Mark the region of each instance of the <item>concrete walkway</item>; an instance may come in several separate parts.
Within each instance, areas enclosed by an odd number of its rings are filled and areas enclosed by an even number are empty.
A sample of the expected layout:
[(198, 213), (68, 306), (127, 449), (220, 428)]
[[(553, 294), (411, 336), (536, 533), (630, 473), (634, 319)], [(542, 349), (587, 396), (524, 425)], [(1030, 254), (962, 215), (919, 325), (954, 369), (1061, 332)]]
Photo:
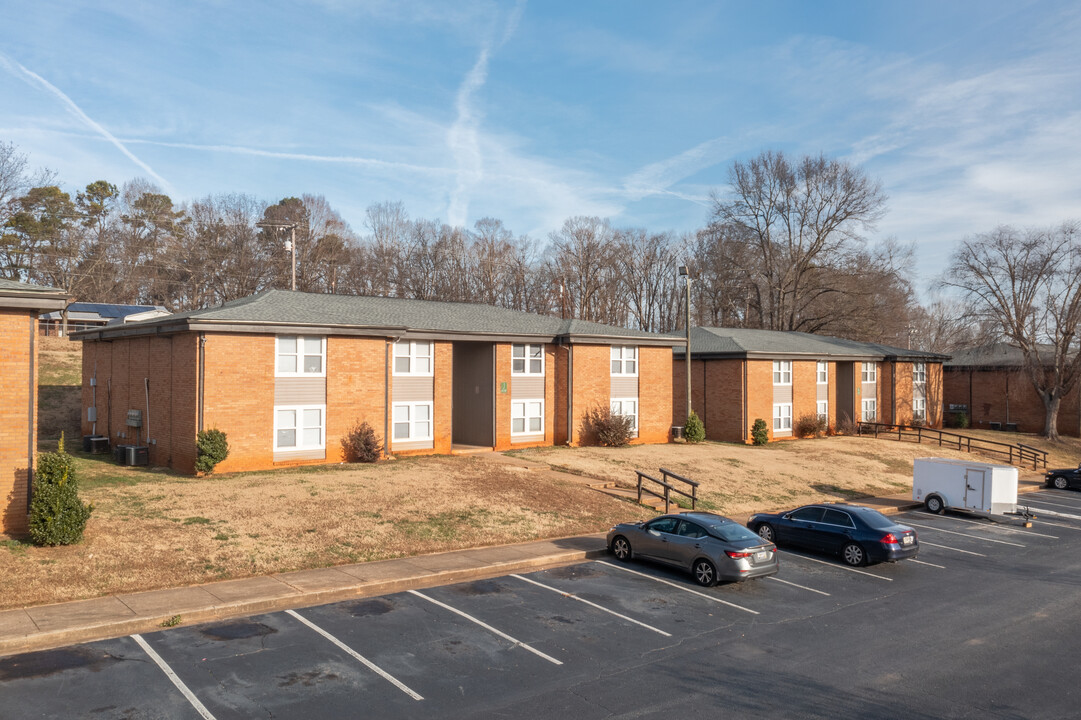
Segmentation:
[[(380, 595), (572, 564), (607, 555), (604, 535), (596, 534), (518, 544), (456, 551), (423, 556), (308, 570), (206, 584), (198, 586), (140, 592), (0, 612), (0, 656), (158, 630), (170, 621), (184, 625)], [(884, 497), (861, 499), (855, 502), (892, 514), (919, 507), (907, 493)], [(1040, 489), (1040, 483), (1022, 481), (1019, 494)], [(543, 470), (543, 466), (507, 458), (527, 470)], [(745, 524), (746, 517), (732, 518)], [(596, 482), (587, 478), (578, 478), (584, 482)]]

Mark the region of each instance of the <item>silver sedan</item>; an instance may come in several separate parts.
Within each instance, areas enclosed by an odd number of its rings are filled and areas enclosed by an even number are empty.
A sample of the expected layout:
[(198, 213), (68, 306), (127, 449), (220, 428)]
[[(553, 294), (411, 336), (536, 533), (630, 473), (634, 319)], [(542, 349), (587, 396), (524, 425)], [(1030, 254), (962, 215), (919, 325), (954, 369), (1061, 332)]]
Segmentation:
[(628, 561), (634, 558), (647, 559), (688, 570), (700, 585), (708, 587), (720, 581), (736, 582), (778, 573), (779, 565), (775, 545), (728, 518), (711, 513), (695, 512), (675, 515), (664, 515), (645, 522), (622, 523), (613, 527), (607, 535), (608, 547), (619, 560)]

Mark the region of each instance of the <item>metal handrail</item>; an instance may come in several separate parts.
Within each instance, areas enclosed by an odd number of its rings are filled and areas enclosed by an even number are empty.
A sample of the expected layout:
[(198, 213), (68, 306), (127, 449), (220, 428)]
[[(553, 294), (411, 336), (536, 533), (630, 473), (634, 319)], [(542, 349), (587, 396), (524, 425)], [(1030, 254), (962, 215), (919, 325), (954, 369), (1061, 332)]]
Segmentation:
[(1008, 458), (1010, 464), (1027, 465), (1031, 462), (1033, 469), (1047, 466), (1047, 452), (1022, 443), (1012, 444), (979, 438), (921, 426), (894, 425), (863, 421), (859, 421), (856, 426), (858, 436), (865, 436), (864, 427), (869, 429), (868, 436), (873, 430), (873, 437), (877, 439), (881, 436), (890, 438), (896, 435), (897, 441), (902, 441), (904, 437), (915, 437), (918, 444), (937, 441), (939, 446), (952, 447), (960, 451), (970, 452), (974, 450), (1000, 455)]

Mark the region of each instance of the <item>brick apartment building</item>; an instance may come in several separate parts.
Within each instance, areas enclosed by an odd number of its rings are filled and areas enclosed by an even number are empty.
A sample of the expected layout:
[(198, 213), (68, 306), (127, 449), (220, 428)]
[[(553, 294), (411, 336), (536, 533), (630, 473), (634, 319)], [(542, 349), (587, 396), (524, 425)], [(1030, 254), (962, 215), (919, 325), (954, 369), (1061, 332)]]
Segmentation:
[[(1023, 366), (1023, 355), (1020, 349), (1003, 343), (957, 351), (944, 365), (943, 393), (947, 416), (965, 412), (973, 427), (987, 429), (1010, 429), (1025, 433), (1042, 433), (1045, 426), (1045, 412), (1044, 403), (1035, 390)], [(1081, 438), (1081, 383), (1062, 399), (1057, 424), (1059, 434)]]
[(37, 358), (36, 329), (39, 312), (63, 308), (67, 300), (65, 292), (54, 288), (40, 287), (8, 280), (0, 280), (0, 335), (4, 340), (4, 351), (0, 355), (0, 533), (18, 535), (26, 533), (32, 474), (35, 460), (37, 439)]
[[(83, 432), (107, 435), (112, 443), (149, 444), (150, 464), (193, 472), (198, 430), (216, 428), (226, 432), (231, 452), (219, 471), (260, 469), (292, 464), (341, 462), (341, 439), (359, 420), (371, 423), (393, 454), (447, 453), (476, 447), (502, 449), (543, 445), (588, 443), (586, 413), (599, 405), (634, 418), (636, 442), (658, 443), (670, 440), (672, 349), (679, 339), (582, 321), (553, 318), (481, 305), (384, 298), (308, 294), (274, 290), (207, 309), (75, 333), (83, 342)], [(138, 411), (141, 427), (128, 427), (127, 418), (130, 410)], [(96, 423), (88, 422), (86, 409), (95, 408)]]
[[(892, 424), (909, 424), (915, 421), (938, 427), (942, 421), (942, 364), (946, 355), (796, 332), (700, 327), (691, 329), (692, 407), (703, 421), (708, 439), (735, 442), (750, 442), (753, 423), (759, 417), (767, 422), (771, 440), (795, 436), (798, 419), (805, 414), (824, 415), (832, 428), (854, 419)], [(684, 425), (686, 417), (686, 371), (684, 346), (675, 347), (673, 367), (673, 424)]]

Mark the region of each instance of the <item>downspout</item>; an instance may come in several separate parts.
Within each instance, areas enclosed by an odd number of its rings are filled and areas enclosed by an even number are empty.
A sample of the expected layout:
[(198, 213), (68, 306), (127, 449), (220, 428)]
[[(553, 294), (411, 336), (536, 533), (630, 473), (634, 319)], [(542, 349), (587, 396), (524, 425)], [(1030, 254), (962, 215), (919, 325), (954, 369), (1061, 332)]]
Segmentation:
[(707, 373), (708, 361), (703, 359), (702, 386), (703, 391), (702, 414), (702, 419), (703, 423), (708, 433), (709, 423), (708, 419), (709, 405), (707, 399), (708, 398)]
[(97, 412), (96, 392), (97, 384), (97, 360), (95, 357), (94, 368), (94, 372), (91, 385), (92, 391), (92, 405), (95, 409), (95, 419), (92, 425), (92, 435), (96, 436)]
[(567, 406), (567, 434), (566, 445), (571, 446), (573, 437), (573, 345), (568, 343), (567, 347), (568, 351)]
[(493, 449), (497, 447), (497, 439), (498, 413), (497, 406), (498, 386), (497, 382), (498, 374), (498, 359), (497, 346), (493, 342), (492, 347), (492, 376), (491, 380), (492, 400), (491, 406), (492, 430), (491, 436)]
[(144, 384), (146, 404), (146, 428), (145, 426), (146, 434), (146, 444), (148, 448), (151, 443), (150, 437), (151, 435), (150, 409), (149, 398), (149, 377), (144, 377)]
[(742, 380), (742, 392), (743, 398), (741, 418), (741, 442), (746, 442), (748, 430), (748, 372), (747, 361), (745, 358), (742, 362), (743, 377)]
[(967, 410), (970, 426), (974, 423), (973, 392), (973, 371), (970, 367), (969, 374), (969, 389)]
[(384, 432), (383, 455), (384, 459), (389, 457), (390, 433), (390, 360), (391, 339), (385, 340), (385, 352), (384, 363), (385, 367), (384, 392)]
[(1010, 421), (1009, 388), (1009, 382), (1010, 374), (1009, 372), (1006, 373), (1005, 394), (1005, 400), (1006, 414), (1005, 423), (1008, 425)]
[(197, 431), (202, 432), (204, 428), (204, 403), (205, 381), (205, 350), (206, 338), (205, 333), (200, 333), (198, 340), (199, 347), (198, 354), (198, 361), (199, 367), (197, 400), (198, 404)]
[(35, 442), (34, 444), (36, 428), (35, 412), (36, 372), (36, 339), (37, 313), (32, 311), (29, 315), (29, 353), (28, 394), (28, 435), (27, 458), (27, 516), (29, 517), (33, 493)]
[(896, 425), (897, 413), (896, 403), (897, 397), (897, 362), (895, 360), (891, 362), (891, 425)]

